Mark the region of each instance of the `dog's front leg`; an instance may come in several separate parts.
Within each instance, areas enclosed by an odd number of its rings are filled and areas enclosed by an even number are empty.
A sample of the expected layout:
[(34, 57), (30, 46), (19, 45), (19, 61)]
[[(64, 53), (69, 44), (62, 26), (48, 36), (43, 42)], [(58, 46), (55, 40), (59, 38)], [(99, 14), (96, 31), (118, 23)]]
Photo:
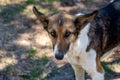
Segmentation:
[(75, 73), (76, 80), (86, 80), (84, 78), (86, 77), (84, 77), (85, 73), (84, 69), (79, 65), (76, 65), (72, 64), (73, 69)]
[[(91, 49), (88, 53), (84, 53), (82, 57), (81, 58), (81, 63), (80, 63), (82, 67), (92, 78), (92, 80), (104, 80), (104, 71), (100, 62), (100, 56), (98, 55), (97, 54), (95, 50)], [(98, 52), (98, 54), (99, 54), (99, 53)]]

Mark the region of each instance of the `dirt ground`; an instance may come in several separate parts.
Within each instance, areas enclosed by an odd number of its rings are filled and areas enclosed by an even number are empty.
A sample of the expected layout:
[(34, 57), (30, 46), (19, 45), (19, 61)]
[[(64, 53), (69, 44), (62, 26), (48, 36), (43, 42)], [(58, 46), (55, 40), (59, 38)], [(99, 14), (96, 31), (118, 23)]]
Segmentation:
[[(80, 12), (84, 13), (88, 13), (100, 8), (104, 6), (109, 3), (110, 0), (92, 0), (90, 1), (88, 0), (80, 2), (73, 6), (61, 6), (60, 1), (50, 0), (1, 0), (0, 3), (0, 80), (75, 80), (75, 76), (73, 71), (69, 63), (68, 64), (66, 60), (59, 61), (54, 58), (52, 48), (51, 42), (47, 34), (43, 28), (42, 27), (41, 23), (37, 20), (32, 11), (32, 9), (33, 5), (37, 6), (38, 9), (47, 15), (47, 14), (56, 13), (63, 10), (68, 12), (73, 15), (78, 13)], [(106, 80), (120, 80), (120, 47), (118, 46), (115, 50), (110, 57), (106, 58), (102, 61), (102, 65), (103, 65), (106, 72), (105, 75)], [(90, 79), (89, 74), (88, 76), (86, 72), (86, 79)]]

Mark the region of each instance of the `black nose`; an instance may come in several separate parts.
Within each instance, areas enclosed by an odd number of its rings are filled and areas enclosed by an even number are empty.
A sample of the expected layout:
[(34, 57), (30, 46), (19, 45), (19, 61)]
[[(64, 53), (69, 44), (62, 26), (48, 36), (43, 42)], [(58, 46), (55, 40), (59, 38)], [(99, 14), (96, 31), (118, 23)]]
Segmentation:
[(56, 53), (55, 56), (56, 59), (61, 60), (64, 58), (64, 54), (62, 53)]

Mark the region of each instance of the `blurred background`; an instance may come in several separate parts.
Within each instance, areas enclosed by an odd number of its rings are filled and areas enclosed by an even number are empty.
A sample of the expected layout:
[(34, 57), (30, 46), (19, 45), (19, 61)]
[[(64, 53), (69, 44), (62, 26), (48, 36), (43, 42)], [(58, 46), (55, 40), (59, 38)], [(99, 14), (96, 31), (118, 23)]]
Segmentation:
[[(65, 60), (59, 61), (56, 60), (53, 55), (51, 42), (47, 34), (42, 27), (41, 23), (40, 23), (34, 15), (32, 11), (32, 9), (33, 5), (37, 7), (39, 11), (40, 11), (47, 15), (60, 12), (60, 11), (64, 11), (68, 12), (72, 15), (74, 15), (81, 12), (84, 13), (88, 13), (100, 8), (110, 3), (110, 0), (0, 0), (0, 80), (75, 80), (75, 76), (73, 71), (69, 63), (68, 64)], [(102, 61), (102, 65), (103, 65), (106, 71), (105, 75), (106, 79), (104, 80), (120, 80), (120, 49), (118, 46), (115, 51), (112, 53), (113, 55), (107, 58)], [(89, 75), (86, 72), (86, 79), (90, 79)]]

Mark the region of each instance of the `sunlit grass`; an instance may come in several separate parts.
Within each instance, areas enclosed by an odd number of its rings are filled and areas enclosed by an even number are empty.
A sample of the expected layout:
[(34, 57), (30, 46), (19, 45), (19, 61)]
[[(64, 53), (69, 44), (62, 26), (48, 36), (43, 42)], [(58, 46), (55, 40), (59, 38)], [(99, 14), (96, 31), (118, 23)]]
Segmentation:
[(42, 6), (37, 6), (37, 9), (41, 12), (45, 14), (50, 14), (57, 13), (59, 11), (55, 8), (51, 9), (40, 7)]
[(3, 5), (10, 4), (10, 0), (1, 0), (0, 3), (0, 5)]

